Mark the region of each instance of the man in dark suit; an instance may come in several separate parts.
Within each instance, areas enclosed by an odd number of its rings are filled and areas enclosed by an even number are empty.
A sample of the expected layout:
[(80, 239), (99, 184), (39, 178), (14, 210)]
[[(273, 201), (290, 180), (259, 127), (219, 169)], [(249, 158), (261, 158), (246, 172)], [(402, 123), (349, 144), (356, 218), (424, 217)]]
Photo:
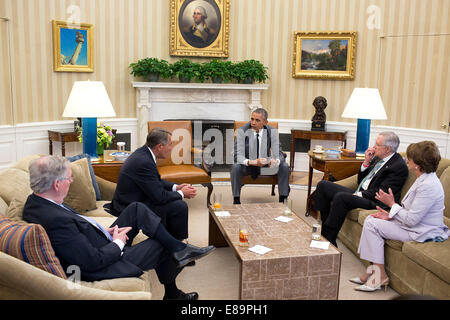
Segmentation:
[(192, 186), (188, 184), (184, 184), (178, 185), (161, 179), (157, 168), (156, 159), (164, 159), (170, 156), (173, 146), (171, 139), (171, 133), (163, 129), (155, 128), (147, 136), (147, 141), (145, 145), (137, 149), (125, 162), (120, 171), (117, 185), (113, 199), (111, 208), (114, 215), (118, 216), (125, 207), (131, 203), (137, 201), (145, 204), (162, 219), (162, 222), (167, 229), (176, 239), (181, 240), (188, 238), (188, 207), (182, 198), (193, 198), (196, 194), (196, 189)]
[[(144, 205), (136, 202), (129, 205), (108, 229), (104, 228), (93, 219), (79, 214), (74, 210), (63, 203), (73, 179), (69, 161), (59, 156), (46, 156), (32, 161), (29, 166), (30, 178), (30, 185), (34, 193), (29, 196), (23, 209), (23, 218), (28, 222), (40, 224), (44, 227), (50, 239), (52, 246), (64, 269), (72, 265), (79, 266), (81, 273), (81, 280), (90, 281), (126, 277), (138, 277), (146, 270), (155, 269), (160, 282), (165, 286), (165, 299), (184, 299), (193, 300), (198, 299), (198, 295), (195, 291), (187, 294), (177, 288), (175, 280), (179, 273), (186, 264), (211, 252), (215, 248), (212, 246), (203, 248), (187, 245), (171, 236), (160, 222), (160, 218)], [(131, 247), (133, 240), (140, 230), (149, 238)]]
[(256, 108), (251, 115), (251, 121), (242, 127), (238, 129), (234, 145), (234, 162), (231, 172), (231, 177), (232, 191), (234, 199), (234, 204), (240, 204), (240, 196), (242, 185), (242, 177), (250, 174), (254, 180), (260, 175), (278, 175), (279, 202), (283, 202), (290, 192), (289, 181), (289, 167), (286, 162), (279, 143), (278, 130), (267, 125), (268, 112), (262, 108)]
[(329, 181), (321, 180), (317, 186), (315, 194), (315, 209), (320, 211), (322, 223), (322, 235), (335, 246), (338, 233), (343, 224), (348, 211), (356, 208), (371, 209), (375, 209), (378, 205), (386, 210), (386, 206), (375, 198), (376, 193), (381, 189), (386, 193), (390, 187), (397, 203), (399, 201), (401, 189), (408, 176), (408, 169), (402, 157), (396, 152), (400, 142), (398, 136), (393, 132), (383, 132), (378, 135), (375, 145), (367, 149), (365, 153), (365, 159), (358, 173), (358, 189), (354, 191)]

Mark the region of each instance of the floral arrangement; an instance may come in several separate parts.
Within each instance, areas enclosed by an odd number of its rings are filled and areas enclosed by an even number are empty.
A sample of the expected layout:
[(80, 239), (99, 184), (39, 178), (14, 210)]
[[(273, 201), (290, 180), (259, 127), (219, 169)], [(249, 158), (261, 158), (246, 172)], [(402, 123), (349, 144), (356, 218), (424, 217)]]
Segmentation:
[[(103, 146), (105, 143), (107, 148), (111, 144), (114, 137), (111, 127), (98, 122), (97, 125), (97, 145), (99, 145)], [(79, 136), (78, 134), (78, 139), (81, 143), (82, 141), (82, 128), (81, 126), (78, 130)]]

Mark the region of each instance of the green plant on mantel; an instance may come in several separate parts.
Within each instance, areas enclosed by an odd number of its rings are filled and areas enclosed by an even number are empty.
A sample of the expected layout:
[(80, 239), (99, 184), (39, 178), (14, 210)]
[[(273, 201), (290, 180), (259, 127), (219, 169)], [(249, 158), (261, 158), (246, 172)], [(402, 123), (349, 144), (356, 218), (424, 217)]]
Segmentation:
[(202, 65), (199, 63), (193, 62), (187, 59), (182, 59), (177, 61), (171, 65), (172, 74), (180, 80), (180, 82), (189, 82), (193, 79), (197, 79), (201, 82), (204, 82), (205, 76), (202, 69)]
[(233, 78), (234, 78), (240, 82), (247, 83), (252, 83), (256, 81), (264, 83), (269, 77), (267, 73), (267, 68), (261, 62), (251, 59), (253, 60), (246, 60), (233, 64), (232, 73)]
[(202, 67), (205, 77), (210, 79), (214, 83), (218, 83), (227, 82), (232, 79), (231, 70), (233, 63), (230, 61), (226, 61), (215, 59), (211, 60), (211, 61), (203, 63)]
[(172, 76), (171, 71), (170, 64), (166, 60), (155, 58), (144, 58), (135, 63), (131, 63), (129, 67), (131, 68), (130, 74), (136, 77), (142, 77), (150, 81), (158, 81), (159, 77), (165, 78), (169, 78)]

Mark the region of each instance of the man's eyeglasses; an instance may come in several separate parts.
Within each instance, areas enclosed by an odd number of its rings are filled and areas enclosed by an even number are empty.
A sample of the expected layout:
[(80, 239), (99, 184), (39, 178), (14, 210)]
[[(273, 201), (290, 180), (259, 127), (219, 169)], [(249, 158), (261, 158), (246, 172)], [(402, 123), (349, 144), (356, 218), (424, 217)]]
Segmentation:
[(69, 176), (71, 177), (66, 177), (62, 179), (59, 179), (60, 181), (69, 180), (69, 182), (73, 182), (74, 181), (73, 176)]

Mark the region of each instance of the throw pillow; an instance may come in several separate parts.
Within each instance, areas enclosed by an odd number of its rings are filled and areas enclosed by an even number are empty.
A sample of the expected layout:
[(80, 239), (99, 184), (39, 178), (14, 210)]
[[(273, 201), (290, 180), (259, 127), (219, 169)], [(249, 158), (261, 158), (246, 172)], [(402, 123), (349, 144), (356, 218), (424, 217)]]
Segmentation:
[(50, 241), (43, 227), (38, 224), (31, 224), (14, 222), (1, 215), (0, 216), (0, 251), (1, 251), (14, 257), (55, 275), (64, 279), (67, 279), (59, 260), (55, 254)]
[(25, 202), (14, 197), (11, 201), (9, 206), (6, 212), (5, 216), (13, 221), (20, 222), (24, 222), (22, 218), (23, 215), (23, 211)]
[(67, 195), (64, 202), (74, 209), (80, 213), (90, 210), (96, 209), (96, 201), (95, 192), (92, 184), (91, 177), (89, 172), (87, 159), (84, 158), (71, 163), (71, 167), (73, 179)]
[(88, 162), (89, 171), (91, 176), (92, 183), (95, 193), (97, 202), (101, 200), (101, 196), (99, 186), (95, 177), (95, 174), (91, 163), (91, 159), (89, 155), (87, 154), (81, 154), (79, 155), (78, 155), (70, 157), (66, 157), (70, 162), (74, 162), (75, 161), (83, 158), (87, 158)]
[(4, 200), (0, 197), (0, 214), (6, 214), (4, 213), (8, 210), (8, 206)]
[(32, 192), (30, 188), (30, 184), (29, 173), (20, 169), (14, 168), (9, 168), (4, 171), (0, 172), (0, 197), (9, 205), (13, 198), (19, 198), (25, 202), (27, 198)]

